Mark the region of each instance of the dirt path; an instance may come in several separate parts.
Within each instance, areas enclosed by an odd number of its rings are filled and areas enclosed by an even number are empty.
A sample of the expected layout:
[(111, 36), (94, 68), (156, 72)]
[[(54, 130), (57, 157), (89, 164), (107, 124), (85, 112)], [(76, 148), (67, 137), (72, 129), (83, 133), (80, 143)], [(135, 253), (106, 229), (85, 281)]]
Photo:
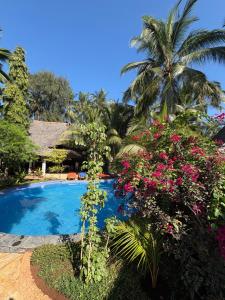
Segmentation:
[(0, 253), (0, 300), (53, 300), (43, 293), (35, 284), (30, 271), (30, 262), (31, 252), (24, 253)]

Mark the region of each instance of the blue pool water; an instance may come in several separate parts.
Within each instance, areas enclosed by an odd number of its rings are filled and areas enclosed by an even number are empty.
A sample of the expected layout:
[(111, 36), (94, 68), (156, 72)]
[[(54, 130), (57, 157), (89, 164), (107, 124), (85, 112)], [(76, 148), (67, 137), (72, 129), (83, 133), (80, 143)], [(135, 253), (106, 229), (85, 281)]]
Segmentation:
[[(87, 182), (81, 181), (77, 182), (51, 182), (34, 184), (24, 187), (15, 188), (3, 191), (0, 191), (0, 232), (22, 235), (38, 235), (61, 234), (70, 234), (80, 232), (81, 228), (79, 213), (81, 196), (86, 192)], [(104, 226), (104, 219), (114, 215), (118, 215), (117, 209), (120, 201), (114, 197), (113, 186), (113, 181), (103, 181), (100, 185), (101, 188), (107, 192), (107, 200), (105, 206), (98, 215), (100, 229)]]

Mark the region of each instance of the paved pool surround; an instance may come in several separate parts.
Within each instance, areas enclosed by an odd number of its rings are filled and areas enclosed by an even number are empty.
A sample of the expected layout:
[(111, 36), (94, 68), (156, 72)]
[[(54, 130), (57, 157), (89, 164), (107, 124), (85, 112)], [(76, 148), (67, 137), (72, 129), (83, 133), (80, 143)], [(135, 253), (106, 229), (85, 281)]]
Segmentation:
[(19, 253), (27, 251), (31, 251), (37, 247), (48, 244), (55, 244), (53, 245), (69, 242), (79, 242), (81, 238), (81, 234), (67, 235), (56, 235), (34, 236), (14, 235), (12, 234), (0, 233), (0, 252), (13, 253)]
[[(61, 244), (67, 242), (78, 242), (81, 240), (81, 236), (79, 233), (71, 235), (47, 235), (41, 236), (23, 235), (19, 235), (9, 234), (1, 232), (0, 235), (0, 252), (11, 253), (20, 253), (33, 250), (34, 249), (40, 246), (48, 244)], [(25, 184), (27, 185), (23, 185), (15, 187), (5, 189), (0, 191), (0, 195), (12, 189), (14, 190), (29, 186), (29, 184)], [(50, 183), (54, 184), (56, 182), (66, 182), (62, 180), (58, 181), (54, 181), (46, 182), (48, 181), (37, 183), (32, 184), (32, 186), (49, 183), (50, 185)]]

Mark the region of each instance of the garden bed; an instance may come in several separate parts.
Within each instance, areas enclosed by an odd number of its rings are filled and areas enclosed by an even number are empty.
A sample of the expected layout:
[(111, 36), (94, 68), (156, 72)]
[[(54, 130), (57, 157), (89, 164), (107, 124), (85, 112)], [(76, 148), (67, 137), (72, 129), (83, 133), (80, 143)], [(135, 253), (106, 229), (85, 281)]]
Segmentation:
[(44, 293), (49, 295), (52, 299), (61, 300), (102, 300), (106, 299), (115, 300), (138, 300), (136, 299), (146, 300), (150, 299), (144, 289), (143, 278), (136, 271), (131, 268), (125, 267), (121, 261), (112, 261), (108, 269), (108, 276), (99, 283), (95, 283), (85, 286), (78, 276), (79, 248), (77, 244), (71, 245), (45, 245), (33, 251), (31, 262), (31, 270), (35, 281), (37, 285)]

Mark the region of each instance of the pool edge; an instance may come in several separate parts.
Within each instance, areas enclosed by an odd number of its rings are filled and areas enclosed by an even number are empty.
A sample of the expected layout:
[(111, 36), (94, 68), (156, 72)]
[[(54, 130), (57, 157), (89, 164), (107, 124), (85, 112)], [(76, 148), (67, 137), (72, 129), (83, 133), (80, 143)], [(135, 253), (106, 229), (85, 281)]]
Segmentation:
[(69, 242), (79, 242), (81, 238), (81, 233), (71, 234), (47, 235), (43, 236), (21, 235), (8, 234), (6, 233), (0, 232), (0, 252), (11, 253), (19, 253), (29, 251), (31, 251), (36, 248), (43, 245), (50, 244), (55, 244), (53, 245)]

